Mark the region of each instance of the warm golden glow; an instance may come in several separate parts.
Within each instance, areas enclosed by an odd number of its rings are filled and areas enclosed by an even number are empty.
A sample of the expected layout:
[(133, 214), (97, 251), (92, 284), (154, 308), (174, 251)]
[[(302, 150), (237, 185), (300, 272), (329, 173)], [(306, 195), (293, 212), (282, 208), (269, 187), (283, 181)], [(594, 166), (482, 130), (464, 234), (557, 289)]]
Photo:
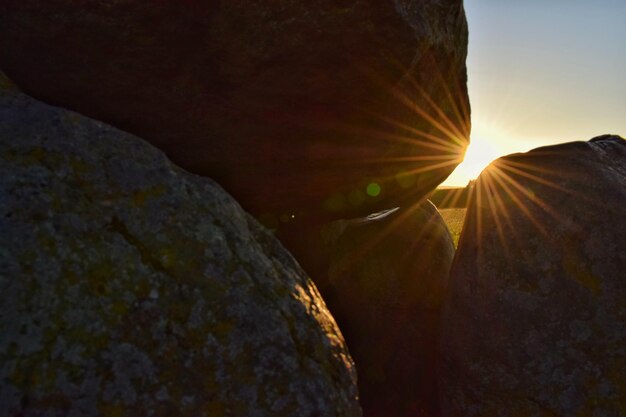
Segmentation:
[(494, 160), (502, 154), (495, 142), (484, 137), (478, 136), (472, 138), (466, 152), (462, 163), (458, 165), (447, 181), (457, 185), (466, 184), (469, 180), (477, 178), (480, 173), (485, 168)]
[(445, 186), (464, 187), (471, 180), (476, 179), (483, 170), (492, 162), (498, 158), (512, 153), (525, 152), (537, 146), (537, 142), (519, 138), (516, 134), (516, 126), (506, 125), (499, 117), (488, 118), (474, 117), (470, 142), (463, 161), (455, 170), (441, 185)]
[(565, 221), (555, 208), (542, 198), (543, 194), (560, 195), (556, 200), (561, 200), (566, 196), (573, 196), (580, 201), (594, 201), (576, 190), (563, 186), (563, 179), (572, 177), (572, 172), (562, 172), (546, 166), (544, 162), (536, 160), (540, 157), (555, 158), (554, 151), (533, 151), (533, 156), (499, 159), (492, 164), (482, 173), (470, 192), (470, 200), (469, 223), (473, 229), (470, 234), (478, 244), (478, 255), (481, 256), (481, 247), (486, 225), (494, 226), (504, 255), (510, 257), (509, 246), (515, 234), (514, 222), (526, 221), (538, 235), (548, 239), (550, 232), (546, 226), (546, 219), (551, 217), (553, 225)]

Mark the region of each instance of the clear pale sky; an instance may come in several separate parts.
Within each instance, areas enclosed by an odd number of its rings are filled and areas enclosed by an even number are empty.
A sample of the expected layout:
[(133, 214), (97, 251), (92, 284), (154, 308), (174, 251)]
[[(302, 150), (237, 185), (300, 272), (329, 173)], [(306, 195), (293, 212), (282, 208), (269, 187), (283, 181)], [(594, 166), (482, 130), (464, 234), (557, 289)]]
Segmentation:
[(492, 160), (501, 155), (528, 150), (539, 146), (576, 140), (586, 140), (603, 133), (614, 133), (626, 137), (626, 0), (464, 0), (469, 26), (468, 86), (472, 108), (472, 141), (464, 162), (442, 185), (464, 185)]

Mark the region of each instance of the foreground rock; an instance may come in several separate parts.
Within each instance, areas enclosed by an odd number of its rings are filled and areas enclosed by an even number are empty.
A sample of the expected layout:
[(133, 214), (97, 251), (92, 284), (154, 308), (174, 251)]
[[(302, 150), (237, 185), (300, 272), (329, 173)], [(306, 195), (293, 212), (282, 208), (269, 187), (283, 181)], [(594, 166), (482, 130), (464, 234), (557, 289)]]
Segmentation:
[(327, 230), (330, 243), (331, 262), (329, 286), (323, 289), (323, 293), (344, 334), (358, 370), (362, 406), (365, 416), (378, 417), (420, 416), (431, 417), (439, 415), (436, 371), (440, 308), (454, 254), (454, 247), (445, 223), (433, 205), (427, 201), (418, 207), (407, 210), (393, 210), (363, 219), (336, 222)]
[[(248, 210), (273, 226), (282, 216), (347, 218), (364, 215), (390, 205), (384, 201), (409, 194), (413, 200), (429, 192), (452, 171), (465, 147), (469, 118), (465, 70), (467, 27), (461, 0), (323, 0), (317, 1), (269, 0), (187, 1), (169, 0), (156, 2), (95, 0), (78, 4), (74, 1), (2, 0), (0, 7), (0, 60), (8, 75), (31, 96), (74, 110), (141, 136), (165, 151), (173, 161), (187, 170), (214, 178)], [(378, 183), (383, 191), (372, 199), (364, 191), (370, 183)]]
[(354, 369), (340, 333), (313, 284), (279, 243), (255, 222), (215, 182), (189, 174), (170, 163), (162, 153), (137, 138), (71, 112), (44, 105), (12, 90), (3, 78), (0, 91), (0, 325), (0, 416), (360, 416)]
[(590, 140), (547, 147), (498, 159), (477, 180), (450, 280), (450, 291), (443, 318), (443, 354), (441, 382), (444, 416), (592, 416), (615, 417), (626, 415), (626, 220), (626, 140), (608, 135)]

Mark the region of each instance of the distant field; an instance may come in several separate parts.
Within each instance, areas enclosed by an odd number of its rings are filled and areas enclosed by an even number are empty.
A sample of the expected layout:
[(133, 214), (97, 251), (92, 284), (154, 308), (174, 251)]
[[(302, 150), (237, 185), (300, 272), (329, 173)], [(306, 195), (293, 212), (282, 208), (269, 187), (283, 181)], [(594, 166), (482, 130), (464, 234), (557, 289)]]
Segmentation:
[(447, 187), (445, 188), (438, 188), (434, 190), (428, 198), (428, 199), (440, 209), (458, 208), (458, 209), (467, 207), (469, 192), (469, 187)]
[(450, 209), (439, 209), (439, 210), (451, 233), (454, 243), (455, 247), (458, 247), (458, 243), (462, 229), (465, 216), (467, 210), (463, 208), (461, 209), (452, 208)]

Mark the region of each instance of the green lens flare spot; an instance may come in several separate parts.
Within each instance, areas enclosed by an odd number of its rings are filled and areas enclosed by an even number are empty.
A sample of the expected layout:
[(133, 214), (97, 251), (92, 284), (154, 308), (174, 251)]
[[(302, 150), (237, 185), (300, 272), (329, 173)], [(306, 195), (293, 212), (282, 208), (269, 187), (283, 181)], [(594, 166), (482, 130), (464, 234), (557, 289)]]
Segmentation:
[(371, 197), (376, 197), (380, 194), (381, 190), (381, 188), (379, 184), (375, 183), (371, 183), (367, 186), (366, 190), (367, 194)]

